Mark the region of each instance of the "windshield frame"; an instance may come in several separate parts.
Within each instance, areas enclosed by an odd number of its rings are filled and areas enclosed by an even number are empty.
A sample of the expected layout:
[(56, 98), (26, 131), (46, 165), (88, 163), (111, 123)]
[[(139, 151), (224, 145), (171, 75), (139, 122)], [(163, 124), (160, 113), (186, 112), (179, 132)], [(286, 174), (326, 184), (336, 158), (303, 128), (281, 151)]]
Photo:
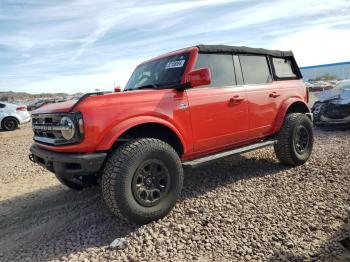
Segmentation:
[[(171, 56), (161, 58), (141, 64), (136, 68), (126, 84), (125, 90), (127, 91), (143, 89), (151, 89), (170, 88), (170, 86), (176, 86), (181, 84), (181, 81), (187, 65), (190, 55), (188, 52), (183, 52), (185, 53), (171, 55)], [(172, 67), (168, 67), (169, 63), (173, 62), (183, 62), (178, 65)], [(168, 75), (169, 80), (175, 80), (173, 81), (163, 81), (166, 80), (161, 78)], [(142, 79), (147, 79), (142, 83)], [(173, 67), (176, 71), (172, 72)], [(159, 79), (155, 78), (159, 77)]]
[(131, 75), (123, 91), (134, 91), (143, 89), (135, 88), (127, 89), (127, 87), (132, 78), (133, 75), (136, 71), (140, 67), (151, 62), (166, 58), (171, 58), (171, 57), (184, 54), (188, 56), (186, 61), (184, 67), (180, 81), (180, 83), (176, 84), (174, 84), (164, 83), (164, 87), (163, 85), (159, 86), (160, 87), (156, 89), (149, 87), (149, 89), (157, 90), (162, 89), (167, 89), (176, 88), (177, 86), (181, 86), (186, 84), (187, 74), (191, 71), (194, 66), (195, 61), (198, 53), (198, 48), (196, 47), (190, 47), (192, 48), (180, 49), (180, 50), (169, 53), (164, 54), (159, 56), (143, 62), (137, 66)]

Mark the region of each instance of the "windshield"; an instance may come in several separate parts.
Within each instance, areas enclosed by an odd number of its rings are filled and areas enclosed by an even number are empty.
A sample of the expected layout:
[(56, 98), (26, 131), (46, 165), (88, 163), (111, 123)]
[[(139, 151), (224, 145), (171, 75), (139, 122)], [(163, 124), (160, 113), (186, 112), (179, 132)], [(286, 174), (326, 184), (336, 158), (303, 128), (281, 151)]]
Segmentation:
[(336, 84), (334, 88), (337, 89), (349, 89), (350, 91), (350, 81), (343, 81), (345, 82), (340, 82)]
[(124, 90), (134, 90), (144, 88), (159, 88), (165, 86), (176, 85), (180, 84), (182, 76), (184, 72), (187, 62), (190, 53), (185, 53), (181, 54), (163, 58), (153, 61), (149, 62), (145, 64), (138, 66), (131, 76)]

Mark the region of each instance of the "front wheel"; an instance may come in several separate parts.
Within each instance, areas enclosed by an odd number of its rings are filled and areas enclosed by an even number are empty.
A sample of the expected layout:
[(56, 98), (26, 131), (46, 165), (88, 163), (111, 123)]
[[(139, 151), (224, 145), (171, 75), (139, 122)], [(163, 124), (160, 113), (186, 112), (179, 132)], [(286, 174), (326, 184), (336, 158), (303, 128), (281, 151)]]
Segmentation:
[(276, 155), (280, 162), (284, 164), (289, 165), (295, 166), (304, 164), (309, 158), (311, 154), (313, 146), (314, 139), (313, 134), (313, 128), (312, 123), (310, 119), (306, 114), (298, 113), (292, 113), (286, 115), (283, 125), (281, 129), (277, 135), (277, 143), (274, 147)]
[(145, 224), (151, 221), (156, 220), (164, 216), (173, 208), (180, 196), (183, 183), (183, 170), (179, 157), (173, 148), (168, 144), (160, 140), (149, 138), (143, 138), (130, 141), (115, 150), (110, 156), (105, 167), (101, 182), (103, 198), (113, 214), (120, 216), (133, 223), (140, 224)]

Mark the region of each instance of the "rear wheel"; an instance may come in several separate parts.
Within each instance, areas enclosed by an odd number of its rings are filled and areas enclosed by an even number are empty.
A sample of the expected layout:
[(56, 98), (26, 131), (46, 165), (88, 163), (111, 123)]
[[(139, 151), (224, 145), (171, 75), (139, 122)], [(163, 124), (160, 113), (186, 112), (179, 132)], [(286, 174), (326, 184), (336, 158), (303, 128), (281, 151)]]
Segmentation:
[(308, 116), (304, 114), (300, 113), (293, 113), (291, 114), (287, 114), (285, 118), (284, 123), (280, 131), (278, 132), (277, 137), (278, 142), (274, 147), (276, 155), (280, 162), (284, 164), (295, 166), (304, 164), (309, 158), (312, 151), (314, 138), (313, 137), (313, 130), (312, 123)]
[(2, 124), (2, 128), (8, 131), (12, 131), (16, 129), (17, 129), (18, 125), (18, 121), (14, 118), (12, 117), (8, 117), (4, 119)]
[(120, 216), (131, 222), (138, 224), (144, 224), (162, 217), (166, 215), (173, 207), (176, 203), (180, 195), (183, 182), (183, 170), (179, 157), (173, 148), (168, 144), (160, 140), (147, 138), (133, 140), (116, 149), (113, 154), (109, 157), (105, 167), (101, 182), (103, 198), (113, 214)]

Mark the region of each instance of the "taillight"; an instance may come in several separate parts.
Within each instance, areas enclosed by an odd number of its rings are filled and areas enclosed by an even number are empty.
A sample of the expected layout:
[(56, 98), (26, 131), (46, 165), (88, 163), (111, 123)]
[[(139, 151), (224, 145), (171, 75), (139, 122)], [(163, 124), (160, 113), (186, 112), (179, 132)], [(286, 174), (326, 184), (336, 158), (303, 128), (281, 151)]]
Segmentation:
[(26, 111), (27, 109), (27, 107), (25, 106), (19, 106), (21, 107), (17, 107), (16, 110), (21, 111)]
[(309, 102), (309, 88), (307, 85), (306, 87), (307, 101), (308, 104)]

